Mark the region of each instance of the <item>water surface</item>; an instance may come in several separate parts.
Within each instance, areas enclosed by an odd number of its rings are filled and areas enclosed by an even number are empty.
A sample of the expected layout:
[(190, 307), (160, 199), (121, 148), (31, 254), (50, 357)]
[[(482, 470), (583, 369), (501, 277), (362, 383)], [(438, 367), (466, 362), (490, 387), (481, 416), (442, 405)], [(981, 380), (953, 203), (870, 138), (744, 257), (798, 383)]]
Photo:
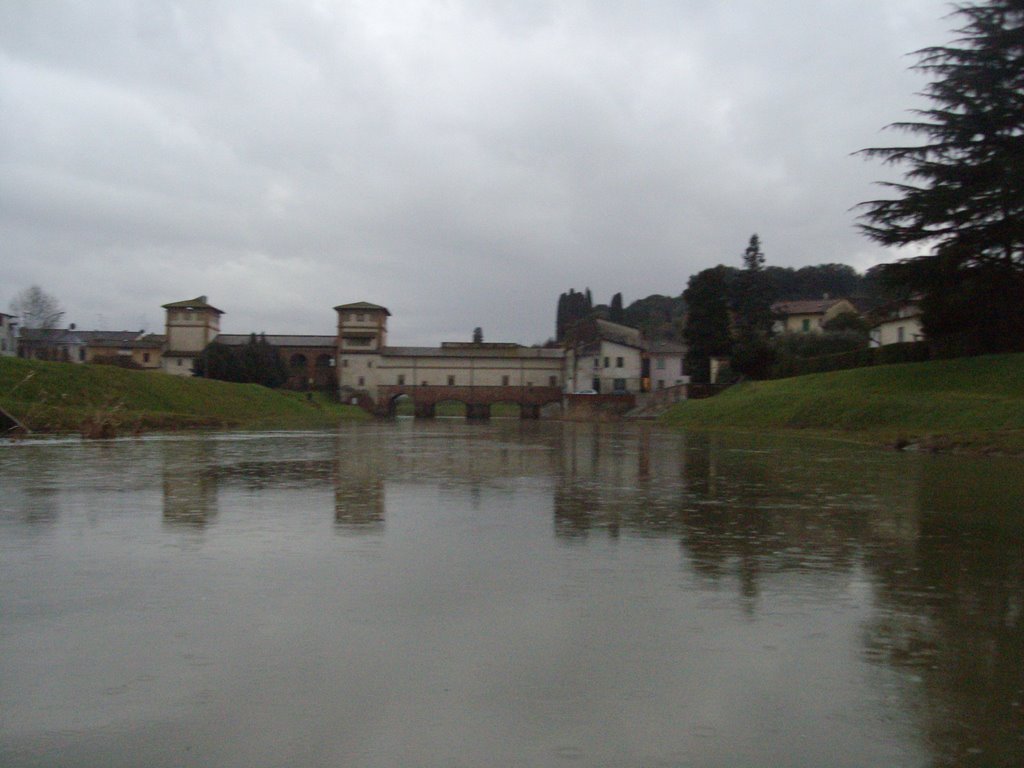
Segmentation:
[(93, 442), (62, 440), (0, 444), (0, 764), (7, 766), (961, 766), (1020, 766), (1024, 759), (1024, 465), (1014, 460), (904, 455), (825, 442), (682, 434), (629, 425), (399, 420), (302, 433), (219, 433)]

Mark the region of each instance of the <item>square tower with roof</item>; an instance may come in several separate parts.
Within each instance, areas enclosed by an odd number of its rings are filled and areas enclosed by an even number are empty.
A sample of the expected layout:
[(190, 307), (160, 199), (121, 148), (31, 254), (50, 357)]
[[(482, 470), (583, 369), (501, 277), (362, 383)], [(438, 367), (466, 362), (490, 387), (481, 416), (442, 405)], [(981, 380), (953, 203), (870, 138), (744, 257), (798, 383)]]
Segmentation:
[(205, 295), (192, 299), (169, 303), (161, 306), (166, 310), (165, 331), (165, 347), (162, 358), (164, 372), (179, 375), (192, 375), (195, 360), (207, 345), (216, 339), (219, 333), (219, 319), (224, 312), (209, 304)]

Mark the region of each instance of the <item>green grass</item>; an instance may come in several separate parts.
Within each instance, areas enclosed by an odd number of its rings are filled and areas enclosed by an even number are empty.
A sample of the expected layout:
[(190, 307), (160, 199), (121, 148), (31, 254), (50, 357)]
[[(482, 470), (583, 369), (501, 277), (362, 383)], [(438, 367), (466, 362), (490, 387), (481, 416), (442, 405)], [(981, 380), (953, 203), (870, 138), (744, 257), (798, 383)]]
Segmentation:
[(675, 406), (662, 417), (665, 424), (688, 427), (769, 430), (803, 429), (821, 433), (838, 434), (871, 442), (918, 443), (937, 448), (988, 448), (1024, 453), (1024, 353), (863, 368), (738, 385), (711, 399), (690, 401)]
[(330, 424), (342, 419), (366, 418), (364, 412), (352, 406), (335, 404), (319, 394), (309, 402), (305, 394), (275, 390), (252, 384), (234, 384), (210, 380), (174, 376), (152, 371), (133, 371), (110, 366), (43, 362), (4, 357), (0, 359), (0, 405), (34, 431), (74, 431), (97, 419), (112, 420), (119, 429), (171, 429), (185, 427), (231, 427), (310, 426)]

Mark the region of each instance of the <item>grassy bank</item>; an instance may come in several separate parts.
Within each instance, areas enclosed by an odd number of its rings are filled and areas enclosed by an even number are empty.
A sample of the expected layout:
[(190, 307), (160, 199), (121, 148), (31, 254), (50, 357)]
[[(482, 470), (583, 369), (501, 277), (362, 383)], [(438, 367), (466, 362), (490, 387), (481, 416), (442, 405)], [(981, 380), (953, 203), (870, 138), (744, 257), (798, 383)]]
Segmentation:
[(998, 450), (1024, 454), (1024, 353), (875, 367), (816, 374), (774, 381), (744, 383), (708, 400), (689, 401), (676, 406), (662, 417), (665, 424), (689, 427), (764, 430), (800, 429), (895, 445), (917, 444), (931, 449)]
[(260, 386), (172, 376), (156, 372), (132, 371), (109, 366), (41, 362), (4, 357), (0, 361), (0, 406), (34, 431), (93, 431), (98, 428), (121, 432), (151, 429), (172, 429), (194, 427), (299, 427), (331, 424), (343, 419), (366, 418), (360, 409), (330, 402), (319, 396), (310, 403), (304, 394), (271, 390)]

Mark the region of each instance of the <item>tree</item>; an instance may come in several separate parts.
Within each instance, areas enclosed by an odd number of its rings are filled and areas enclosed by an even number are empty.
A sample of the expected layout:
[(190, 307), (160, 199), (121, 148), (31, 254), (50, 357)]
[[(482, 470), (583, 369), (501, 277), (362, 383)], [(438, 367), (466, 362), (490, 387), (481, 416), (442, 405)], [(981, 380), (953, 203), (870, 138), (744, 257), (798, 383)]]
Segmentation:
[(270, 388), (277, 388), (288, 381), (288, 370), (280, 354), (267, 340), (264, 334), (257, 335), (253, 332), (245, 346), (235, 347), (213, 342), (207, 346), (196, 360), (195, 375), (202, 377), (240, 383), (257, 383)]
[(928, 253), (890, 265), (891, 281), (922, 294), (922, 321), (928, 338), (948, 351), (972, 353), (1024, 348), (1024, 4), (1018, 0), (994, 0), (959, 5), (953, 12), (965, 22), (953, 44), (918, 50), (916, 69), (935, 77), (923, 92), (932, 105), (914, 113), (919, 119), (889, 126), (925, 138), (919, 146), (869, 148), (861, 152), (868, 157), (907, 167), (904, 182), (882, 182), (896, 196), (862, 203), (861, 229), (869, 238), (886, 246), (925, 246)]
[(474, 328), (472, 339), (474, 344), (483, 344), (483, 332), (481, 327)]
[(732, 304), (736, 321), (736, 337), (733, 345), (731, 367), (737, 373), (754, 378), (768, 378), (772, 363), (772, 353), (768, 340), (771, 334), (772, 318), (771, 307), (773, 299), (771, 284), (765, 272), (765, 257), (757, 234), (752, 234), (743, 255), (744, 268), (735, 277), (732, 287)]
[(728, 268), (721, 265), (702, 271), (690, 277), (683, 297), (687, 305), (687, 317), (683, 335), (687, 345), (686, 368), (694, 382), (705, 383), (710, 380), (710, 358), (730, 354), (732, 344), (728, 303)]
[(33, 285), (18, 294), (11, 303), (12, 312), (19, 317), (19, 322), (22, 328), (55, 328), (59, 326), (65, 313), (56, 298), (46, 292), (37, 285)]
[(577, 293), (573, 288), (567, 293), (560, 294), (558, 302), (556, 321), (556, 340), (565, 341), (568, 333), (577, 323), (590, 317), (593, 309), (589, 287), (584, 293)]
[(623, 299), (621, 292), (618, 292), (613, 295), (609, 308), (609, 315), (608, 319), (613, 322), (621, 324), (624, 320)]

